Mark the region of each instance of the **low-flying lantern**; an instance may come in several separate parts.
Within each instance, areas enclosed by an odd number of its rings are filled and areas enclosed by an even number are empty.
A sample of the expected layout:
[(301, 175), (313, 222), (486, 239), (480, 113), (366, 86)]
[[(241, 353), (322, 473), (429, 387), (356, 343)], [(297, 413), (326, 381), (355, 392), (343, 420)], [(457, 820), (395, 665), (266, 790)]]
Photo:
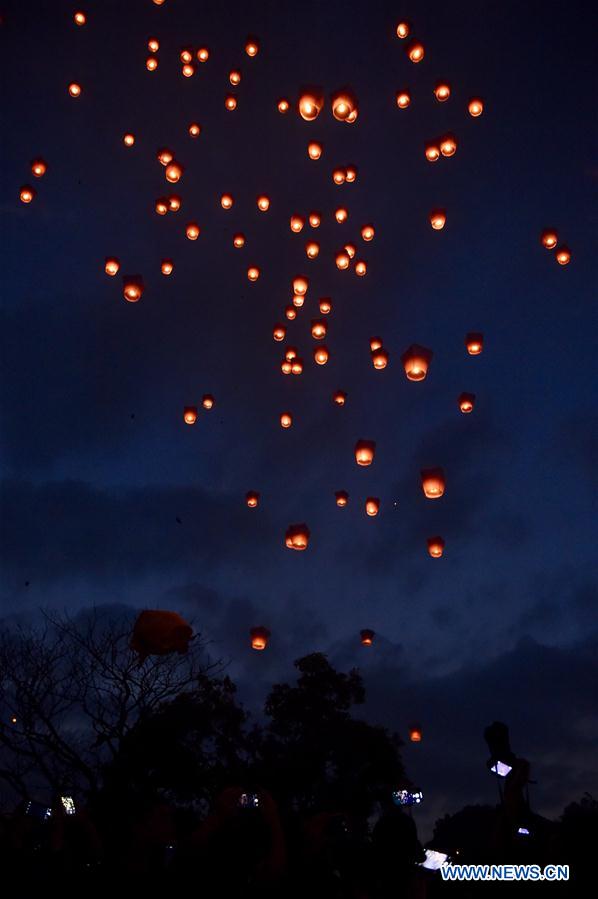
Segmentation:
[(273, 330), (273, 337), (275, 341), (280, 342), (285, 339), (286, 333), (286, 329), (283, 325), (277, 324)]
[(481, 354), (483, 347), (483, 334), (479, 332), (470, 332), (466, 335), (465, 342), (468, 354), (473, 355), (477, 355)]
[(468, 108), (469, 114), (473, 117), (478, 117), (482, 114), (484, 105), (482, 99), (478, 98), (473, 98), (469, 101)]
[(364, 440), (358, 440), (355, 446), (355, 459), (358, 465), (363, 467), (371, 465), (374, 459), (376, 445), (374, 441)]
[(323, 365), (327, 363), (329, 359), (329, 352), (326, 346), (322, 345), (314, 348), (313, 354), (315, 362), (319, 365)]
[(445, 544), (444, 538), (438, 536), (427, 538), (427, 543), (428, 551), (429, 555), (433, 558), (439, 558), (443, 555)]
[(562, 266), (566, 265), (570, 262), (571, 258), (571, 253), (567, 246), (561, 246), (556, 249), (555, 257), (558, 264)]
[(321, 223), (321, 217), (318, 212), (312, 211), (309, 215), (309, 223), (311, 227), (315, 229), (319, 227)]
[(406, 48), (407, 55), (411, 62), (416, 63), (420, 63), (423, 59), (425, 54), (424, 47), (422, 43), (418, 41), (412, 41)]
[(256, 266), (250, 266), (247, 271), (247, 276), (250, 281), (253, 282), (257, 281), (260, 275), (260, 269)]
[(123, 293), (124, 297), (128, 302), (133, 303), (138, 302), (142, 295), (144, 287), (143, 281), (140, 276), (123, 276)]
[(268, 196), (264, 195), (261, 195), (257, 197), (256, 201), (258, 208), (261, 212), (265, 212), (269, 209), (270, 205), (270, 200)]
[(473, 411), (475, 400), (475, 394), (469, 393), (464, 392), (459, 395), (458, 400), (458, 404), (461, 412), (465, 414), (471, 413)]
[(408, 108), (411, 102), (411, 97), (408, 91), (404, 90), (396, 92), (396, 101), (398, 108), (403, 109)]
[(170, 259), (163, 259), (161, 263), (161, 271), (163, 275), (167, 276), (171, 274), (174, 269), (174, 262)]
[(257, 38), (253, 37), (249, 37), (246, 42), (245, 47), (245, 51), (247, 55), (251, 58), (255, 57), (259, 51), (259, 42)]
[(193, 635), (193, 628), (176, 612), (163, 610), (143, 610), (135, 621), (129, 648), (138, 653), (142, 663), (148, 655), (164, 656), (175, 652), (182, 654), (188, 653), (189, 643)]
[(68, 92), (70, 96), (74, 98), (78, 98), (81, 94), (82, 90), (81, 85), (75, 82), (71, 82), (68, 86)]
[(451, 90), (450, 85), (444, 81), (439, 81), (436, 85), (434, 89), (434, 93), (435, 97), (438, 102), (444, 102), (448, 100), (450, 96)]
[(422, 381), (426, 377), (429, 365), (432, 358), (432, 351), (425, 348), (419, 345), (413, 344), (402, 354), (401, 358), (407, 378), (412, 381)]
[(236, 109), (237, 105), (237, 100), (234, 95), (228, 94), (225, 98), (225, 106), (227, 110), (232, 111)]
[(544, 247), (552, 251), (557, 245), (558, 241), (558, 237), (557, 232), (553, 229), (545, 229), (541, 235), (541, 242)]
[(188, 425), (192, 425), (196, 423), (198, 415), (197, 407), (193, 406), (185, 406), (184, 409), (184, 416), (183, 414), (184, 422)]
[(446, 223), (446, 212), (442, 209), (435, 209), (430, 213), (429, 218), (430, 223), (433, 229), (438, 231), (443, 229)]
[(403, 21), (397, 24), (396, 31), (397, 36), (399, 39), (403, 39), (407, 38), (411, 31), (411, 27), (409, 23), (405, 21)]
[(335, 492), (336, 506), (343, 508), (347, 506), (349, 499), (349, 495), (347, 491), (342, 490)]
[(214, 407), (215, 401), (214, 396), (210, 394), (204, 394), (202, 398), (202, 407), (206, 410), (210, 410)]
[(310, 531), (305, 523), (290, 525), (285, 534), (285, 543), (288, 548), (299, 551), (302, 551), (306, 549), (309, 541)]
[(265, 650), (268, 644), (269, 639), (271, 635), (269, 630), (262, 626), (261, 626), (251, 628), (250, 632), (251, 644), (252, 649), (259, 651)]
[(311, 334), (314, 339), (318, 340), (322, 339), (326, 336), (327, 330), (327, 324), (325, 320), (319, 319), (314, 319), (311, 323)]
[(280, 424), (283, 429), (289, 429), (292, 425), (292, 417), (291, 413), (287, 412), (283, 412), (280, 416)]
[(443, 137), (440, 142), (440, 148), (441, 154), (445, 157), (451, 157), (455, 154), (457, 147), (457, 143), (456, 138), (450, 134)]
[(411, 742), (422, 742), (422, 729), (418, 726), (412, 726), (409, 730), (409, 738)]
[(332, 307), (331, 299), (326, 297), (320, 299), (319, 304), (319, 310), (321, 314), (330, 314)]
[(258, 505), (260, 496), (259, 492), (253, 491), (248, 491), (246, 495), (246, 503), (249, 508), (256, 508)]
[(135, 138), (134, 134), (130, 133), (125, 133), (123, 137), (123, 142), (126, 147), (131, 147), (133, 146), (135, 142)]
[(316, 160), (320, 159), (323, 151), (322, 144), (315, 142), (311, 142), (308, 146), (308, 155), (311, 160)]
[(233, 237), (233, 246), (238, 249), (243, 247), (245, 243), (245, 236), (241, 233), (236, 233)]
[(332, 398), (334, 403), (339, 406), (344, 406), (347, 398), (347, 393), (341, 390), (334, 391)]
[(223, 194), (220, 201), (223, 209), (228, 210), (232, 208), (234, 201), (232, 195), (228, 194)]
[(200, 229), (199, 225), (195, 222), (191, 222), (186, 225), (186, 235), (188, 239), (193, 241), (198, 239), (200, 233)]
[(31, 170), (34, 177), (39, 178), (43, 177), (47, 170), (47, 165), (45, 161), (41, 158), (37, 158), (32, 161), (31, 166)]
[(31, 203), (35, 196), (36, 192), (32, 186), (28, 185), (24, 185), (20, 190), (20, 199), (22, 203), (27, 204)]
[(302, 216), (295, 214), (291, 216), (290, 223), (291, 232), (298, 233), (303, 229), (304, 225), (304, 220)]
[(76, 11), (73, 17), (74, 21), (77, 26), (84, 26), (87, 20), (86, 15), (83, 11)]
[(294, 293), (300, 296), (305, 296), (307, 292), (308, 288), (308, 279), (303, 276), (296, 276), (293, 281), (293, 289)]
[(362, 629), (360, 632), (360, 636), (361, 644), (365, 646), (372, 646), (375, 636), (375, 632), (370, 629)]
[(421, 471), (421, 485), (426, 498), (431, 499), (437, 499), (443, 496), (445, 489), (445, 476), (442, 468), (426, 469)]
[(229, 74), (229, 81), (231, 85), (236, 86), (240, 83), (241, 79), (241, 72), (238, 70), (231, 70)]
[(371, 352), (371, 356), (373, 365), (376, 370), (382, 370), (386, 368), (389, 360), (389, 354), (383, 347), (379, 347)]
[(313, 92), (306, 92), (301, 95), (298, 102), (298, 110), (301, 117), (306, 121), (314, 121), (321, 111), (323, 104), (323, 98), (321, 94)]
[(117, 274), (120, 268), (120, 263), (117, 257), (107, 257), (105, 261), (105, 270), (106, 274), (113, 277)]
[(379, 513), (380, 502), (378, 498), (374, 497), (367, 497), (365, 505), (366, 514), (370, 517), (374, 517)]

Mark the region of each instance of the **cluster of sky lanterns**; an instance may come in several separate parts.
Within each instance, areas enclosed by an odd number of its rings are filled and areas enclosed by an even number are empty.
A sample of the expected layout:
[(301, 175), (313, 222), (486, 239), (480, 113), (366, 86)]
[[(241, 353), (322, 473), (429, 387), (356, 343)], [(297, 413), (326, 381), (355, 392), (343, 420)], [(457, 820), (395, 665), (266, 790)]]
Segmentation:
[(550, 251), (554, 251), (557, 263), (562, 266), (567, 265), (571, 259), (571, 250), (564, 244), (559, 245), (559, 239), (557, 231), (551, 228), (543, 230), (540, 237), (542, 246)]
[[(198, 407), (193, 405), (191, 406), (185, 406), (183, 412), (183, 419), (186, 425), (193, 425), (197, 422), (198, 416)], [(214, 407), (215, 401), (213, 394), (204, 394), (201, 401), (201, 406), (204, 410), (209, 411)]]
[[(47, 164), (41, 157), (36, 157), (30, 164), (30, 171), (34, 178), (40, 179), (47, 173)], [(26, 205), (30, 204), (34, 199), (37, 192), (30, 184), (25, 184), (20, 189), (20, 201)]]

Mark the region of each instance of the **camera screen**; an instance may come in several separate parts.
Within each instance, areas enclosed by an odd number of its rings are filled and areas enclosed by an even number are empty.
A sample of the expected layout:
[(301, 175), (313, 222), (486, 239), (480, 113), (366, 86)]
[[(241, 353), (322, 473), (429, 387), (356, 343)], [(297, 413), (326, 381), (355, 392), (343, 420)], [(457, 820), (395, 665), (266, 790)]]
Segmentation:
[(239, 806), (242, 808), (259, 808), (259, 798), (257, 794), (251, 793), (241, 793), (239, 800)]
[(429, 870), (437, 870), (448, 863), (448, 858), (447, 854), (429, 849), (425, 849), (426, 858), (424, 862), (418, 863), (423, 867)]
[(407, 806), (417, 805), (421, 803), (423, 799), (423, 795), (422, 791), (413, 792), (406, 790), (397, 790), (392, 793), (392, 797), (395, 804)]
[(65, 811), (66, 815), (74, 815), (76, 810), (73, 798), (69, 796), (61, 796), (61, 802)]
[(506, 777), (511, 771), (512, 767), (505, 763), (501, 761), (497, 761), (490, 769), (492, 772), (497, 774), (502, 777)]

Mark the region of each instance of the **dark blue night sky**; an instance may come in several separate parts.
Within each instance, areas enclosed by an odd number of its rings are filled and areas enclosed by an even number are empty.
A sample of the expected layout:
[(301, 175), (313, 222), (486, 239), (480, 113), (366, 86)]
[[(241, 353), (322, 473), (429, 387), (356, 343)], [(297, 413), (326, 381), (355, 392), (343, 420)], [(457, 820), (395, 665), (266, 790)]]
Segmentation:
[[(95, 605), (177, 609), (211, 640), (213, 653), (227, 658), (246, 704), (257, 710), (272, 681), (291, 676), (294, 658), (321, 649), (339, 666), (363, 668), (369, 695), (364, 714), (405, 734), (410, 721), (422, 722), (424, 741), (403, 751), (408, 771), (426, 793), (425, 822), (472, 801), (494, 801), (481, 731), (496, 717), (510, 723), (514, 750), (532, 761), (536, 810), (553, 815), (586, 790), (595, 790), (597, 630), (595, 579), (595, 438), (596, 138), (591, 4), (544, 2), (368, 2), (210, 2), (137, 0), (83, 4), (89, 24), (76, 28), (72, 3), (8, 0), (2, 4), (3, 135), (2, 140), (2, 604), (10, 620), (32, 620), (40, 607), (78, 610)], [(295, 99), (304, 84), (353, 88), (360, 116), (352, 127), (335, 121), (327, 107), (313, 124), (276, 111), (278, 97)], [(306, 362), (302, 377), (282, 377), (283, 345), (271, 340), (298, 273), (311, 278), (307, 299), (287, 334)], [(320, 296), (332, 296), (326, 367), (313, 364), (310, 325)], [(137, 305), (124, 302), (121, 278), (104, 275), (104, 258), (118, 255), (124, 273), (142, 273), (146, 291)], [(435, 352), (426, 381), (407, 382), (399, 356), (413, 342)], [(336, 270), (333, 254), (351, 239), (369, 264), (366, 278)], [(412, 65), (393, 30), (407, 16), (427, 51), (422, 64)], [(449, 131), (459, 140), (456, 156), (431, 165), (424, 157), (425, 142)], [(206, 43), (212, 55), (191, 79), (180, 76), (179, 49)], [(442, 465), (448, 484), (440, 502), (424, 499), (418, 472)], [(538, 238), (549, 225), (572, 250), (571, 264), (560, 267)], [(182, 180), (170, 189), (155, 153), (165, 145), (186, 168)], [(306, 521), (312, 533), (307, 552), (290, 552), (283, 544), (288, 524)], [(352, 448), (360, 437), (377, 441), (376, 459), (369, 470), (356, 467)], [(388, 368), (377, 373), (370, 362), (369, 338), (380, 334), (391, 356)], [(181, 411), (212, 392), (217, 405), (188, 428)], [(251, 653), (247, 630), (259, 623), (273, 631), (267, 653)], [(155, 199), (174, 190), (184, 199), (180, 212), (162, 217), (153, 212)], [(321, 211), (322, 227), (291, 234), (289, 217)], [(243, 72), (234, 113), (223, 107), (231, 67)], [(334, 186), (332, 168), (352, 163), (359, 169), (356, 183)], [(484, 332), (483, 355), (470, 357), (463, 343), (467, 331)], [(429, 558), (425, 539), (439, 533), (447, 543), (442, 560)], [(158, 71), (146, 71), (147, 39), (160, 39)], [(432, 231), (427, 214), (438, 205), (448, 211), (444, 231)], [(438, 77), (452, 83), (452, 98), (440, 105), (432, 94)], [(464, 417), (456, 404), (462, 390), (477, 394), (475, 411)], [(32, 179), (28, 163), (39, 155), (49, 164), (44, 179)], [(381, 497), (380, 515), (368, 519), (363, 508), (366, 496)], [(483, 96), (485, 113), (475, 120), (467, 114), (468, 99)], [(243, 50), (248, 33), (260, 37), (260, 53), (250, 60)], [(19, 202), (20, 186), (33, 182), (38, 194), (28, 207)], [(322, 243), (319, 259), (308, 262), (303, 248), (310, 237)], [(410, 109), (397, 110), (394, 93), (404, 87), (412, 93)], [(185, 240), (185, 223), (195, 219), (203, 229), (198, 241)], [(243, 499), (250, 488), (262, 494), (259, 509), (247, 509)], [(371, 244), (361, 242), (359, 228), (372, 221), (377, 232)], [(358, 643), (363, 626), (377, 631), (371, 650)], [(295, 417), (291, 430), (281, 430), (277, 416), (288, 408)], [(255, 197), (264, 192), (272, 198), (268, 214), (257, 212)], [(325, 145), (319, 162), (307, 158), (309, 140)], [(347, 224), (337, 225), (332, 213), (339, 204), (350, 210)], [(349, 393), (343, 409), (330, 402), (337, 387)], [(334, 491), (350, 492), (348, 508), (336, 508)], [(170, 278), (159, 273), (163, 256), (176, 262)], [(255, 285), (244, 274), (251, 263), (263, 271)], [(232, 192), (236, 205), (225, 213), (218, 199)], [(68, 82), (81, 82), (82, 97), (68, 97)], [(236, 230), (247, 235), (243, 250), (231, 247)], [(192, 120), (203, 126), (197, 141), (186, 134)], [(137, 135), (134, 148), (122, 145), (127, 130)]]

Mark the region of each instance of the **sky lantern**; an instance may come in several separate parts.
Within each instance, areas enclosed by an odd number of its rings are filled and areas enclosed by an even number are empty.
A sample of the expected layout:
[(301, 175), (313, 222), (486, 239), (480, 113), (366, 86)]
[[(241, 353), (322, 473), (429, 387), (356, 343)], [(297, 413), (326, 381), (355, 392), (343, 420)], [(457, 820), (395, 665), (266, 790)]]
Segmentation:
[(347, 393), (341, 390), (337, 390), (332, 394), (332, 399), (335, 405), (344, 406), (347, 398)]
[(375, 232), (374, 228), (371, 224), (367, 224), (362, 227), (361, 232), (361, 236), (364, 241), (369, 242), (374, 238)]
[(253, 491), (248, 491), (246, 494), (246, 503), (249, 508), (256, 508), (258, 505), (260, 496), (259, 492)]
[[(357, 105), (355, 97), (349, 91), (339, 91), (332, 96), (331, 103), (333, 116), (338, 121), (345, 122), (352, 118), (352, 114), (357, 110)], [(356, 120), (353, 117), (352, 121)]]
[(270, 200), (268, 196), (264, 195), (261, 195), (257, 197), (256, 201), (258, 208), (261, 212), (265, 212), (269, 209), (270, 205)]
[(21, 202), (27, 205), (31, 203), (35, 196), (36, 192), (34, 188), (29, 185), (23, 185), (20, 190), (20, 198)]
[(293, 287), (294, 293), (300, 296), (304, 296), (307, 292), (309, 282), (307, 278), (303, 276), (296, 276), (293, 281)]
[(568, 247), (563, 245), (558, 247), (555, 254), (555, 257), (559, 265), (563, 266), (568, 264), (571, 259), (571, 253)]
[(195, 222), (191, 222), (186, 225), (186, 235), (189, 240), (197, 240), (200, 234), (200, 229), (199, 225)]
[(302, 551), (306, 549), (309, 541), (310, 533), (308, 528), (305, 523), (290, 525), (285, 534), (285, 543), (287, 547), (298, 551)]
[(150, 38), (148, 41), (148, 48), (151, 53), (155, 53), (158, 52), (160, 45), (158, 39), (154, 38)]
[(183, 168), (180, 164), (174, 161), (165, 166), (165, 176), (166, 180), (170, 183), (175, 183), (179, 181), (182, 176), (183, 172)]
[(356, 246), (350, 243), (346, 243), (344, 247), (345, 252), (349, 255), (350, 259), (354, 259), (356, 252)]
[(198, 415), (197, 407), (193, 406), (185, 406), (184, 409), (184, 416), (183, 414), (184, 422), (188, 425), (192, 425), (196, 423)]
[(376, 443), (368, 440), (358, 440), (355, 446), (355, 459), (358, 465), (363, 467), (371, 465), (375, 456)]
[(373, 365), (376, 370), (382, 370), (386, 368), (389, 360), (389, 355), (387, 351), (380, 346), (371, 352), (371, 356)]
[(47, 170), (47, 165), (45, 161), (40, 158), (35, 158), (31, 163), (31, 171), (34, 177), (39, 178), (43, 177)]
[(336, 506), (343, 508), (347, 506), (349, 499), (349, 495), (347, 491), (342, 490), (335, 492)]
[(236, 109), (237, 105), (237, 100), (234, 95), (228, 94), (225, 98), (225, 106), (227, 110), (232, 111)]
[(298, 294), (294, 294), (292, 299), (293, 305), (297, 308), (301, 308), (304, 304), (305, 300), (305, 296)]
[(314, 359), (317, 365), (323, 365), (327, 363), (329, 359), (329, 351), (326, 346), (322, 345), (314, 348), (313, 353)]
[(233, 246), (238, 249), (243, 247), (245, 243), (245, 236), (241, 233), (236, 233), (233, 237)]
[(158, 149), (157, 158), (161, 165), (165, 167), (169, 165), (174, 159), (174, 155), (172, 151), (167, 148)]
[(290, 360), (284, 359), (281, 363), (281, 372), (285, 375), (290, 375), (292, 372), (292, 364)]
[(321, 157), (323, 150), (322, 144), (317, 142), (311, 142), (308, 146), (308, 155), (311, 160), (317, 160)]
[(439, 536), (427, 538), (428, 554), (433, 558), (440, 558), (443, 554), (445, 543), (444, 539)]
[(440, 209), (436, 209), (431, 212), (429, 218), (430, 223), (433, 229), (438, 231), (443, 229), (446, 223), (446, 214), (444, 210)]
[(281, 98), (278, 100), (277, 107), (279, 113), (284, 114), (288, 112), (290, 108), (290, 102), (285, 98)]
[(251, 644), (251, 648), (258, 651), (262, 651), (266, 649), (269, 639), (271, 635), (269, 630), (262, 626), (261, 626), (251, 628), (250, 632)]
[(82, 89), (80, 84), (76, 82), (71, 82), (68, 86), (68, 92), (71, 97), (77, 98), (81, 95)]
[(232, 208), (234, 201), (232, 195), (224, 193), (221, 197), (220, 203), (223, 209), (228, 210)]
[(429, 144), (425, 146), (425, 151), (426, 159), (430, 162), (435, 162), (439, 159), (440, 155), (440, 147), (435, 144)]
[(167, 198), (157, 198), (155, 205), (155, 211), (160, 215), (166, 215), (169, 210), (169, 204)]
[(348, 216), (348, 212), (345, 208), (341, 208), (336, 209), (334, 214), (336, 219), (337, 223), (342, 224), (347, 220)]
[(144, 287), (142, 278), (139, 276), (123, 276), (123, 293), (124, 297), (128, 302), (133, 303), (138, 302), (142, 295)]
[(314, 319), (311, 323), (311, 334), (313, 338), (318, 340), (322, 339), (326, 336), (327, 330), (327, 324), (324, 320), (320, 319)]
[(363, 260), (358, 260), (355, 264), (355, 274), (361, 277), (365, 276), (367, 272), (367, 263)]
[(375, 632), (370, 629), (362, 629), (360, 632), (360, 636), (361, 644), (365, 646), (372, 646), (375, 636)]
[(207, 393), (202, 396), (202, 407), (206, 410), (210, 410), (214, 407), (215, 401), (214, 396)]
[(291, 374), (296, 375), (294, 376), (300, 375), (303, 371), (303, 360), (297, 356), (292, 359), (291, 365)]
[(483, 334), (479, 332), (470, 332), (466, 334), (465, 342), (467, 351), (470, 355), (477, 355), (481, 354), (483, 347)]
[(191, 77), (195, 74), (196, 68), (192, 63), (185, 63), (182, 67), (182, 75), (187, 78)]
[(290, 223), (290, 229), (295, 233), (299, 233), (303, 229), (304, 225), (304, 220), (302, 216), (295, 214), (291, 216)]
[(141, 612), (135, 622), (130, 643), (130, 648), (139, 654), (141, 663), (149, 655), (163, 656), (176, 652), (183, 655), (188, 652), (189, 642), (194, 634), (190, 625), (176, 612), (163, 610), (146, 610)]
[(473, 411), (475, 400), (475, 394), (469, 393), (464, 392), (459, 395), (458, 400), (458, 404), (461, 412), (465, 414), (471, 413)]
[(402, 21), (397, 24), (396, 30), (396, 34), (399, 39), (403, 39), (407, 38), (410, 33), (411, 29), (410, 22)]
[(333, 170), (332, 177), (333, 180), (336, 185), (340, 185), (346, 182), (346, 170), (340, 167)]
[(311, 211), (309, 215), (309, 223), (311, 227), (315, 229), (319, 227), (321, 223), (321, 214), (315, 211)]
[(168, 206), (168, 210), (171, 212), (176, 212), (180, 210), (181, 204), (181, 198), (178, 194), (173, 194), (166, 198)]
[(370, 517), (376, 517), (379, 511), (380, 503), (379, 499), (375, 497), (368, 497), (366, 500), (365, 506), (366, 514)]
[(120, 268), (120, 263), (117, 257), (107, 257), (105, 260), (105, 272), (110, 276), (115, 276), (118, 272)]
[(287, 412), (283, 412), (280, 416), (280, 424), (283, 429), (289, 429), (292, 425), (292, 417), (291, 413)]
[(273, 330), (273, 337), (275, 341), (280, 342), (285, 339), (286, 333), (286, 329), (284, 325), (276, 324)]
[(291, 361), (297, 356), (298, 352), (296, 348), (291, 346), (287, 346), (285, 350), (285, 358), (287, 361)]
[(352, 183), (356, 180), (357, 174), (357, 169), (354, 165), (346, 166), (345, 173), (346, 183)]
[(168, 276), (173, 272), (174, 268), (174, 262), (170, 259), (163, 259), (161, 263), (161, 271), (163, 275)]
[(469, 114), (473, 117), (478, 117), (482, 114), (484, 106), (483, 102), (481, 98), (473, 98), (469, 101), (468, 108)]
[(306, 254), (309, 259), (315, 259), (319, 255), (320, 247), (319, 243), (314, 241), (310, 241), (306, 243), (305, 250)]
[(418, 726), (411, 726), (409, 729), (409, 738), (411, 742), (422, 742), (422, 729)]
[(372, 352), (379, 349), (383, 346), (383, 342), (381, 338), (377, 337), (372, 337), (370, 340), (370, 349)]
[(298, 110), (301, 117), (306, 121), (314, 121), (321, 111), (323, 104), (323, 96), (318, 92), (306, 92), (301, 95), (298, 102)]
[(83, 11), (76, 11), (73, 17), (74, 21), (77, 26), (84, 26), (87, 20), (86, 15)]
[(231, 85), (236, 86), (240, 83), (241, 79), (241, 72), (238, 70), (231, 70), (229, 74), (229, 81)]
[(191, 48), (183, 48), (180, 53), (180, 59), (181, 63), (186, 64), (190, 64), (193, 59), (193, 54)]
[(402, 355), (401, 357), (407, 378), (412, 381), (422, 381), (426, 377), (429, 365), (431, 361), (433, 353), (424, 347), (414, 344), (409, 347)]
[(556, 246), (558, 242), (558, 237), (557, 232), (553, 229), (545, 229), (541, 235), (541, 242), (544, 247), (552, 251)]
[(253, 282), (257, 281), (260, 275), (260, 271), (259, 267), (255, 266), (250, 266), (247, 271), (247, 276), (250, 281)]
[(320, 299), (319, 304), (319, 310), (321, 314), (330, 314), (332, 307), (332, 303), (330, 298), (326, 297)]
[(255, 57), (259, 51), (259, 42), (257, 38), (250, 36), (247, 40), (245, 46), (245, 51), (247, 55), (251, 58)]
[(350, 262), (350, 257), (348, 253), (344, 250), (337, 253), (335, 259), (337, 268), (340, 270), (345, 270), (349, 268)]
[(209, 57), (209, 49), (205, 47), (200, 47), (197, 51), (196, 55), (197, 59), (200, 63), (204, 63), (208, 61)]
[(431, 499), (437, 499), (443, 496), (445, 489), (445, 476), (442, 468), (433, 468), (431, 469), (425, 469), (421, 471), (421, 485), (426, 498)]
[(154, 5), (159, 6), (163, 5), (165, 2), (165, 0), (153, 0)]
[(158, 67), (159, 62), (157, 57), (153, 56), (148, 56), (146, 60), (146, 69), (151, 72), (155, 71)]
[(396, 103), (399, 109), (404, 109), (408, 108), (411, 102), (411, 97), (409, 92), (405, 90), (401, 90), (396, 92)]
[(123, 142), (126, 147), (131, 147), (133, 146), (135, 142), (135, 138), (134, 134), (130, 133), (125, 133), (123, 137)]
[(287, 305), (285, 308), (285, 315), (288, 320), (292, 320), (296, 319), (297, 315), (296, 308), (292, 305)]
[(414, 63), (418, 63), (422, 61), (424, 57), (425, 53), (423, 45), (421, 42), (413, 40), (409, 44), (406, 49), (407, 54), (410, 61)]
[(455, 137), (450, 134), (444, 136), (441, 140), (440, 144), (440, 148), (441, 154), (445, 157), (450, 157), (454, 155), (456, 151), (457, 147), (457, 143)]
[(451, 90), (449, 83), (445, 81), (439, 81), (436, 85), (434, 89), (434, 93), (435, 97), (438, 102), (444, 102), (448, 100), (450, 96)]

